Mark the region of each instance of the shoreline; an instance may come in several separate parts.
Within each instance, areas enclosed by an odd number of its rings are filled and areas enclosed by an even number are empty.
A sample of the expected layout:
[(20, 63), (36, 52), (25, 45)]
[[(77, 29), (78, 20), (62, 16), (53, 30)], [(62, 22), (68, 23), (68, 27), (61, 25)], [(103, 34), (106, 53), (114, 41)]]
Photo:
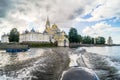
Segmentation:
[[(21, 43), (0, 43), (0, 50), (5, 50), (5, 49), (9, 48), (9, 47), (12, 48), (13, 47), (14, 48), (14, 47), (17, 48), (17, 45), (18, 45), (18, 48), (28, 48), (29, 47), (29, 48), (60, 48), (60, 47), (64, 47), (64, 46), (36, 46), (36, 47), (35, 46), (31, 46), (32, 47), (28, 46), (29, 45), (21, 44)], [(78, 47), (114, 47), (114, 46), (120, 46), (120, 44), (112, 44), (112, 45), (107, 45), (107, 44), (77, 44), (77, 43), (70, 44), (69, 46), (67, 46), (68, 48), (78, 48)], [(15, 47), (16, 46), (16, 47)]]
[(72, 48), (85, 47), (111, 47), (116, 46), (120, 46), (120, 44), (116, 44), (110, 45), (104, 44), (98, 45), (100, 44), (73, 44), (68, 47)]

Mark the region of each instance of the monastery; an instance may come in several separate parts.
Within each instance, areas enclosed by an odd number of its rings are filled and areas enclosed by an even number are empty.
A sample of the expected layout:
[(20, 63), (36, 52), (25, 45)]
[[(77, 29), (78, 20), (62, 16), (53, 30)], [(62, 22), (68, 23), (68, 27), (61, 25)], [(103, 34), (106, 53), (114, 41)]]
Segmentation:
[[(53, 24), (51, 27), (50, 22), (48, 18), (47, 19), (45, 26), (45, 29), (43, 33), (38, 32), (33, 29), (30, 30), (32, 31), (25, 30), (21, 35), (20, 33), (19, 40), (20, 43), (25, 42), (53, 42), (53, 43), (57, 42), (58, 44), (58, 46), (69, 46), (69, 41), (67, 37), (66, 38), (66, 33), (65, 32), (60, 30), (56, 24)], [(8, 36), (9, 35), (4, 34), (3, 36), (2, 34), (1, 41), (3, 43), (9, 43)]]

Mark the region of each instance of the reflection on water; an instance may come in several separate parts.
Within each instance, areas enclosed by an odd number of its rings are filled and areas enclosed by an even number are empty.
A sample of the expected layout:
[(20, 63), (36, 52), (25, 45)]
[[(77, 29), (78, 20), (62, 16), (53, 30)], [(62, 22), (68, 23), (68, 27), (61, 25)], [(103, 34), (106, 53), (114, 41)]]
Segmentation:
[(41, 54), (42, 53), (44, 52), (44, 49), (40, 49), (34, 48), (35, 49), (30, 49), (30, 50), (26, 52), (14, 53), (7, 53), (4, 51), (0, 51), (0, 67), (2, 67), (6, 65), (12, 64), (22, 61), (32, 58), (39, 57)]

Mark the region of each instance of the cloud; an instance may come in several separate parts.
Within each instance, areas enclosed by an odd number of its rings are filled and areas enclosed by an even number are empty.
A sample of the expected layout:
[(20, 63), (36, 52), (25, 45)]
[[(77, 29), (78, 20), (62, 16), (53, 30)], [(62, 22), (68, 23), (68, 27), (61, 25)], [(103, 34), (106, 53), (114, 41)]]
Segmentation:
[[(112, 0), (33, 0), (0, 0), (0, 34), (1, 36), (4, 32), (7, 33), (11, 30), (10, 29), (14, 27), (18, 28), (18, 30), (22, 32), (23, 30), (28, 29), (35, 27), (35, 29), (40, 31), (41, 32), (43, 31), (45, 27), (45, 22), (48, 15), (49, 17), (49, 18), (52, 24), (55, 23), (62, 29), (67, 28), (67, 30), (74, 25), (76, 21), (98, 21), (103, 19), (110, 18), (114, 16), (116, 17), (116, 20), (119, 20), (120, 15), (120, 11), (119, 7), (120, 1), (118, 0), (110, 1)], [(92, 32), (93, 29), (97, 29), (93, 27), (87, 27), (84, 31), (84, 32), (89, 31), (91, 34), (96, 32)], [(92, 15), (91, 16), (91, 17), (87, 19), (79, 18), (84, 16), (88, 14)], [(103, 24), (104, 26), (113, 27), (107, 24), (101, 23), (100, 23), (99, 26)], [(115, 30), (116, 32), (116, 29), (109, 28), (109, 30)], [(102, 30), (98, 29), (98, 32), (103, 31), (105, 30)], [(107, 27), (106, 29), (108, 29)], [(101, 6), (98, 6), (99, 5)], [(113, 5), (115, 6), (112, 6)]]
[(120, 0), (112, 0), (114, 1), (108, 0), (99, 0), (100, 2), (98, 3), (102, 5), (97, 8), (92, 12), (91, 13), (92, 17), (89, 19), (87, 20), (90, 21), (96, 21), (108, 19), (115, 17), (120, 18), (120, 11), (119, 7), (120, 3)]
[(94, 37), (102, 36), (106, 38), (107, 40), (108, 36), (112, 36), (114, 40), (115, 43), (120, 43), (120, 41), (117, 40), (120, 39), (120, 37), (116, 36), (119, 34), (120, 34), (120, 28), (118, 27), (113, 27), (110, 25), (104, 22), (100, 22), (102, 23), (97, 23), (93, 26), (85, 27), (87, 28), (83, 29), (82, 33), (85, 35), (88, 35)]
[(120, 28), (116, 27), (112, 27), (112, 26), (106, 23), (102, 22), (100, 23), (98, 23), (93, 26), (87, 27), (84, 29), (83, 29), (82, 33), (86, 35), (95, 36), (107, 36), (105, 35), (110, 36), (110, 33), (119, 32), (120, 30)]
[(11, 4), (10, 0), (0, 0), (0, 18), (1, 18), (5, 17), (10, 8)]
[[(35, 1), (31, 0), (1, 0), (0, 3), (0, 13), (1, 11), (0, 15), (4, 17), (2, 17), (3, 19), (1, 20), (7, 20), (5, 21), (9, 23), (9, 24), (5, 26), (7, 26), (17, 24), (21, 26), (22, 27), (24, 23), (24, 27), (25, 26), (26, 26), (25, 24), (27, 23), (34, 22), (35, 24), (39, 24), (39, 26), (44, 26), (40, 24), (46, 23), (45, 22), (46, 18), (48, 15), (51, 21), (51, 23), (56, 23), (61, 27), (63, 26), (64, 28), (63, 24), (73, 21), (77, 16), (82, 15), (88, 11), (91, 7), (95, 5), (95, 0), (92, 1), (92, 2), (89, 0), (84, 0), (86, 1), (80, 0), (75, 0), (77, 1), (71, 0), (48, 0), (50, 1), (46, 0), (33, 0)], [(6, 19), (5, 16), (2, 15), (6, 15)], [(66, 26), (67, 27), (70, 27), (68, 26), (70, 25)], [(10, 4), (10, 8), (9, 6)], [(62, 23), (62, 26), (61, 25)]]
[[(43, 31), (45, 27), (45, 23), (47, 16), (48, 16), (51, 22), (51, 24), (56, 23), (61, 29), (65, 29), (64, 28), (68, 30), (68, 28), (72, 27), (72, 25), (75, 21), (74, 19), (79, 16), (86, 14), (89, 11), (95, 6), (96, 6), (96, 0), (91, 0), (93, 1), (87, 0), (54, 0), (21, 0), (0, 0), (0, 35), (2, 35), (4, 33), (8, 33), (13, 27), (17, 28), (20, 32), (22, 32), (26, 29), (30, 29), (35, 27), (36, 30), (41, 32)], [(29, 24), (33, 23), (32, 24), (32, 25)]]
[[(120, 0), (112, 0), (114, 1), (108, 0), (98, 0), (95, 2), (96, 6), (92, 7), (94, 6), (91, 6), (90, 10), (85, 9), (88, 11), (86, 11), (87, 13), (81, 16), (76, 18), (76, 21), (81, 22), (90, 22), (101, 21), (113, 18), (117, 18), (113, 20), (116, 21), (120, 21), (120, 9), (119, 8)], [(86, 19), (83, 17), (88, 17)]]

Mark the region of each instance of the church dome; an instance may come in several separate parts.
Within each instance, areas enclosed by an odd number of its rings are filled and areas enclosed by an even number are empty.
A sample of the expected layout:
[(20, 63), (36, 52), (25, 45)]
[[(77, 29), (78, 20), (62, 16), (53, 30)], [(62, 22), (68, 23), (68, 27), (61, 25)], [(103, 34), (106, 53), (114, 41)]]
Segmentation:
[(31, 32), (35, 32), (34, 27), (33, 29), (32, 27)]
[(52, 29), (57, 29), (58, 28), (56, 24), (54, 24), (53, 26), (52, 24)]
[(25, 32), (26, 33), (30, 32), (26, 29)]

